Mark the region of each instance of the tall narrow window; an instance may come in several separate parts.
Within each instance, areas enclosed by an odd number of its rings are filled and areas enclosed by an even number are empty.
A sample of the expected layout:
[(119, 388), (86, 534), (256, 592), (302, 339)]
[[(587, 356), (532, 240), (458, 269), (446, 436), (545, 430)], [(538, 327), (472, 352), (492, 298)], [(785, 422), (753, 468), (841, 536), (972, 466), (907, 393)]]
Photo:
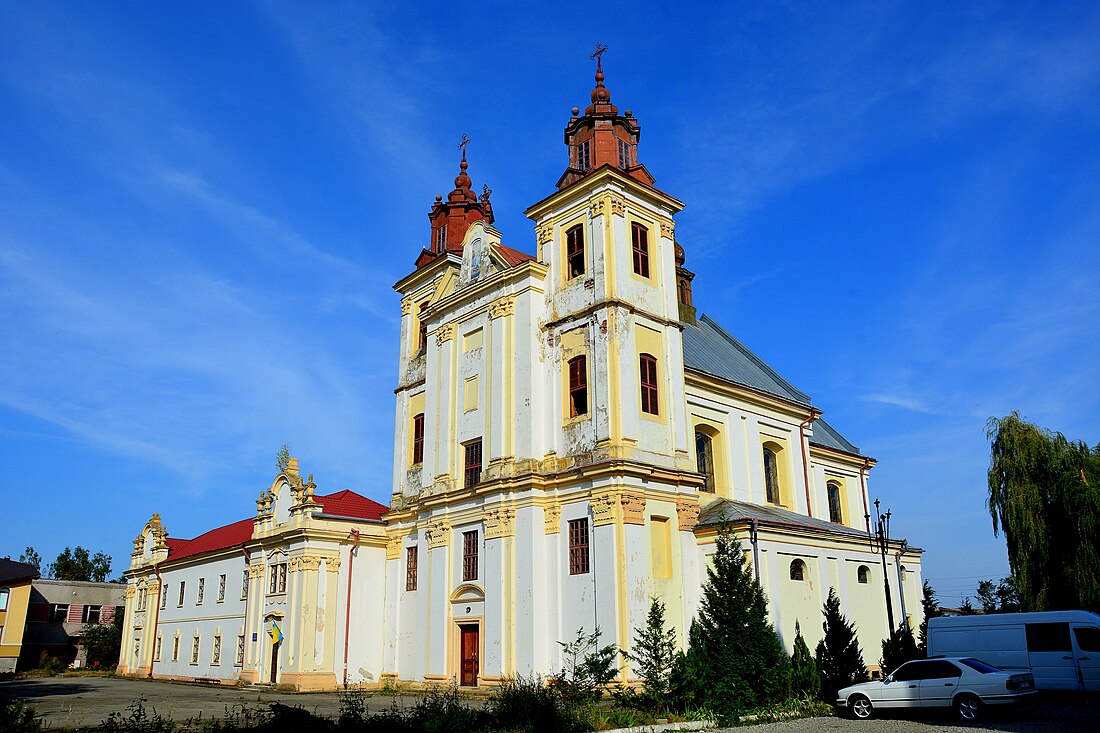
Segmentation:
[(219, 634), (214, 636), (211, 659), (211, 665), (220, 665), (221, 647), (221, 635)]
[(586, 272), (585, 259), (583, 226), (578, 224), (566, 231), (567, 272), (570, 279), (581, 276)]
[(179, 657), (180, 643), (180, 638), (178, 635), (174, 637), (173, 644), (172, 661), (178, 661)]
[(197, 594), (196, 605), (203, 605), (204, 596), (205, 578), (200, 578), (198, 582), (198, 589)]
[(226, 579), (226, 575), (222, 573), (219, 577), (218, 602), (223, 602), (225, 597)]
[(6, 611), (8, 606), (9, 594), (10, 592), (8, 588), (0, 588), (0, 611)]
[(631, 163), (630, 158), (630, 144), (626, 141), (619, 139), (618, 141), (618, 162), (620, 168), (625, 169), (629, 167)]
[(413, 465), (423, 463), (424, 425), (424, 413), (419, 413), (413, 416), (412, 458)]
[(422, 351), (426, 349), (427, 343), (427, 325), (425, 319), (425, 313), (429, 304), (425, 302), (419, 305), (417, 314), (419, 326), (418, 339), (418, 351)]
[(840, 495), (841, 491), (839, 484), (830, 480), (827, 485), (828, 502), (830, 521), (837, 523), (842, 523), (841, 499)]
[(482, 441), (479, 439), (465, 444), (464, 483), (464, 487), (470, 487), (479, 483), (481, 475), (482, 465)]
[(243, 666), (245, 654), (245, 637), (243, 634), (237, 636), (237, 647), (235, 665), (238, 666)]
[(577, 167), (581, 170), (587, 170), (591, 167), (590, 140), (584, 140), (577, 145)]
[(240, 597), (242, 601), (248, 598), (249, 581), (249, 571), (246, 567), (246, 569), (242, 571), (242, 582), (241, 593)]
[(181, 581), (179, 587), (178, 602), (178, 606), (183, 606), (184, 602), (185, 594), (185, 588), (186, 586), (185, 581)]
[(708, 492), (714, 493), (714, 478), (713, 451), (711, 437), (705, 433), (698, 431), (695, 434), (695, 438), (697, 457), (697, 471), (705, 476), (704, 486), (702, 490)]
[(780, 504), (780, 492), (778, 466), (778, 458), (776, 452), (770, 448), (766, 447), (763, 450), (764, 476), (767, 502), (774, 504)]
[(446, 248), (447, 228), (447, 224), (441, 224), (436, 231), (436, 252), (443, 252)]
[(154, 661), (160, 661), (161, 657), (162, 643), (162, 638), (159, 634), (156, 638), (154, 650)]
[(587, 379), (586, 358), (583, 354), (572, 359), (568, 362), (569, 386), (570, 416), (574, 417), (587, 414), (588, 410)]
[(648, 230), (644, 227), (636, 223), (632, 223), (632, 241), (633, 269), (634, 273), (646, 278), (650, 277), (650, 263), (648, 243)]
[(860, 565), (857, 570), (857, 579), (858, 583), (863, 584), (869, 584), (869, 568), (864, 565)]
[(413, 546), (406, 548), (406, 591), (417, 591), (418, 564), (418, 547)]
[(463, 581), (470, 581), (477, 580), (478, 576), (478, 530), (474, 530), (463, 533)]
[(162, 609), (166, 608), (168, 595), (168, 588), (166, 583), (162, 588), (160, 602), (160, 608)]
[(587, 574), (590, 569), (589, 546), (589, 530), (587, 517), (568, 521), (569, 558), (569, 575)]
[(191, 664), (193, 665), (198, 664), (199, 660), (200, 648), (201, 641), (200, 640), (200, 636), (196, 634), (193, 638), (193, 644), (191, 658)]
[(657, 366), (656, 357), (644, 353), (639, 356), (641, 395), (641, 408), (642, 412), (655, 415), (659, 414), (657, 376)]

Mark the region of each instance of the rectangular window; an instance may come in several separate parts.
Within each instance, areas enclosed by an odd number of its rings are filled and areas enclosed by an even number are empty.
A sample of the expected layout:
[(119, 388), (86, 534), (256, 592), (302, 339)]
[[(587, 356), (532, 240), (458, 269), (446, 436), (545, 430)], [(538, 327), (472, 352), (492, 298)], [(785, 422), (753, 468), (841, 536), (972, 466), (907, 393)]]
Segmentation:
[(588, 414), (586, 357), (582, 355), (573, 358), (568, 363), (569, 387), (570, 417)]
[(633, 222), (631, 227), (632, 235), (633, 272), (648, 279), (650, 275), (650, 262), (648, 244), (648, 231), (645, 227)]
[(249, 582), (249, 572), (247, 567), (242, 573), (241, 600), (246, 600), (248, 596)]
[(275, 563), (270, 566), (269, 594), (278, 594), (286, 592), (286, 577), (287, 565), (284, 561), (279, 563)]
[(219, 585), (217, 601), (219, 602), (223, 602), (225, 598), (226, 580), (226, 574), (221, 574), (219, 578)]
[(419, 305), (418, 310), (418, 322), (419, 326), (418, 339), (418, 351), (425, 351), (427, 344), (427, 325), (425, 319), (425, 312), (430, 304), (426, 301)]
[(177, 634), (173, 641), (172, 661), (178, 661), (179, 657), (180, 643), (180, 638)]
[(1064, 652), (1068, 653), (1072, 651), (1071, 646), (1069, 624), (1065, 622), (1055, 622), (1051, 623), (1035, 623), (1025, 624), (1025, 629), (1028, 652)]
[(101, 606), (95, 605), (84, 605), (82, 613), (82, 623), (89, 624), (96, 624), (100, 623), (101, 613)]
[(278, 593), (286, 593), (286, 586), (287, 564), (284, 562), (278, 565), (279, 582), (278, 583)]
[(470, 581), (477, 580), (478, 576), (478, 530), (463, 532), (463, 581)]
[(184, 605), (185, 593), (185, 589), (186, 585), (185, 581), (181, 581), (179, 587), (178, 602), (178, 606), (182, 607)]
[(587, 518), (569, 520), (568, 525), (569, 557), (569, 575), (586, 574), (590, 570), (589, 547), (589, 530)]
[(566, 253), (568, 277), (572, 279), (583, 275), (586, 270), (583, 229), (583, 225), (579, 224), (570, 228), (566, 233)]
[(441, 252), (446, 249), (447, 229), (447, 225), (443, 224), (436, 229), (436, 251)]
[(205, 578), (199, 578), (198, 585), (196, 605), (203, 605), (204, 595)]
[(412, 455), (412, 465), (423, 463), (424, 433), (424, 413), (419, 413), (413, 416)]
[(0, 588), (0, 611), (6, 611), (8, 606), (9, 594), (10, 592), (8, 588)]
[(659, 414), (658, 398), (657, 365), (655, 357), (649, 354), (641, 354), (639, 361), (640, 370), (641, 406), (642, 412), (655, 415)]
[(161, 657), (162, 645), (162, 636), (158, 635), (155, 642), (154, 661), (160, 661)]
[(237, 636), (236, 666), (243, 666), (245, 654), (245, 637), (243, 634)]
[(134, 644), (133, 651), (135, 659), (139, 659), (140, 657), (141, 641), (140, 636), (136, 635), (134, 638)]
[(577, 167), (581, 170), (587, 170), (591, 167), (590, 140), (584, 140), (577, 145)]
[(482, 466), (482, 441), (479, 439), (465, 444), (464, 483), (464, 487), (472, 487), (480, 482)]
[(162, 609), (166, 608), (168, 595), (168, 586), (166, 582), (161, 591), (160, 604), (160, 608)]
[(651, 552), (653, 576), (659, 578), (671, 578), (671, 542), (668, 518), (654, 516), (650, 518), (651, 534)]
[(413, 546), (406, 548), (406, 591), (417, 591), (417, 585), (418, 547)]
[(57, 623), (64, 623), (67, 619), (69, 608), (68, 604), (52, 604), (50, 610), (50, 621)]
[(216, 665), (220, 664), (221, 646), (221, 635), (215, 635), (213, 639), (213, 644), (211, 660), (211, 665)]
[(193, 644), (191, 656), (191, 664), (194, 665), (198, 664), (200, 651), (200, 637), (196, 634), (193, 638)]
[(625, 169), (629, 167), (631, 163), (630, 148), (630, 143), (619, 138), (618, 143), (618, 163), (620, 168)]

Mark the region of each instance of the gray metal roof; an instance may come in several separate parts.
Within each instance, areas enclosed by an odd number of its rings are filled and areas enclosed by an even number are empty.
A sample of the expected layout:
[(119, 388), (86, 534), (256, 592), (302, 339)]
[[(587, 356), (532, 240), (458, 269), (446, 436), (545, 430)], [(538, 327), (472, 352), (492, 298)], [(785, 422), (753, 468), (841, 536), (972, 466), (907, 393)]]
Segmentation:
[(812, 404), (811, 398), (794, 387), (763, 361), (705, 314), (701, 314), (695, 324), (685, 323), (683, 334), (684, 362), (686, 367), (800, 404), (808, 406)]
[(867, 531), (811, 517), (770, 505), (760, 505), (725, 499), (721, 499), (704, 510), (699, 517), (699, 526), (715, 526), (720, 524), (745, 522), (753, 518), (757, 519), (760, 526), (778, 528), (786, 527), (801, 530), (811, 530), (866, 541)]
[(813, 434), (810, 439), (810, 443), (854, 454), (860, 454), (859, 449), (842, 436), (838, 431), (820, 417), (812, 423)]
[[(685, 323), (683, 333), (683, 350), (685, 367), (808, 407), (812, 405), (811, 397), (799, 390), (707, 315), (701, 313), (695, 323)], [(849, 453), (859, 454), (859, 449), (847, 440), (834, 428), (819, 417), (813, 424), (814, 435), (809, 442)]]

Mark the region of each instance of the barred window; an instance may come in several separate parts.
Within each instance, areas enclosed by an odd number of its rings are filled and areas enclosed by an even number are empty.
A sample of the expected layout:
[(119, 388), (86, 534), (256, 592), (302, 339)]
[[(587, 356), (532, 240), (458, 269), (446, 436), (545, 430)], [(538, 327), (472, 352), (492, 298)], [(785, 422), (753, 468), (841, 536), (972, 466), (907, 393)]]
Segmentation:
[(586, 358), (583, 354), (572, 359), (568, 362), (569, 388), (570, 417), (588, 414)]
[(587, 517), (568, 521), (569, 558), (569, 575), (586, 574), (590, 571), (589, 543), (589, 528)]
[(226, 574), (221, 574), (219, 578), (218, 602), (223, 602), (225, 597), (226, 579)]
[(424, 429), (424, 413), (419, 413), (413, 416), (412, 461), (413, 465), (423, 463)]
[(221, 646), (221, 635), (214, 635), (211, 662), (212, 665), (216, 665), (220, 664)]
[(480, 482), (482, 466), (482, 442), (480, 438), (469, 443), (465, 444), (464, 487), (472, 487)]
[(248, 596), (249, 582), (249, 572), (247, 567), (242, 573), (241, 600), (245, 600)]
[(160, 661), (161, 657), (162, 643), (162, 638), (159, 634), (155, 639), (154, 657), (154, 661)]
[(204, 593), (205, 578), (200, 578), (198, 582), (198, 587), (196, 605), (203, 605)]
[(630, 144), (626, 141), (618, 138), (618, 163), (620, 168), (625, 169), (629, 167), (631, 163), (630, 148)]
[(566, 249), (568, 277), (573, 278), (584, 275), (586, 268), (584, 245), (583, 226), (579, 224), (570, 228), (566, 233)]
[(584, 140), (577, 145), (577, 167), (581, 170), (587, 170), (591, 167), (590, 140)]
[(472, 581), (478, 579), (478, 530), (473, 530), (463, 533), (463, 581)]
[(185, 594), (185, 588), (186, 584), (185, 581), (181, 581), (180, 583), (178, 599), (178, 606), (182, 606), (184, 604)]
[(418, 566), (418, 547), (414, 546), (406, 548), (406, 591), (417, 591)]
[(243, 666), (245, 654), (245, 637), (243, 634), (237, 636), (237, 641), (236, 660), (235, 662), (236, 666)]
[(168, 595), (168, 587), (166, 583), (165, 583), (161, 590), (160, 604), (160, 608), (162, 609), (166, 608)]
[(441, 224), (436, 231), (436, 251), (441, 252), (446, 249), (447, 229), (447, 224)]
[(648, 229), (637, 223), (632, 223), (631, 229), (632, 233), (633, 272), (648, 279), (650, 275), (650, 260), (648, 244)]
[(180, 645), (180, 638), (178, 635), (174, 637), (173, 644), (172, 661), (178, 661), (179, 657)]
[(643, 353), (639, 357), (641, 396), (641, 408), (642, 412), (655, 415), (659, 414), (658, 399), (657, 364), (656, 358), (652, 355)]
[(196, 634), (193, 638), (193, 644), (191, 658), (191, 664), (198, 664), (199, 660), (200, 650), (200, 636)]

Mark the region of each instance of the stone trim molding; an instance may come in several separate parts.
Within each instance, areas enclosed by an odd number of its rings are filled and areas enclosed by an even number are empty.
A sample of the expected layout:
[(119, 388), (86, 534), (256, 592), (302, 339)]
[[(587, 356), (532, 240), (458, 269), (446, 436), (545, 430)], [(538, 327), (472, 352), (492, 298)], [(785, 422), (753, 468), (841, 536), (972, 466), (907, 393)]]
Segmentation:
[(489, 315), (491, 319), (496, 319), (514, 314), (515, 299), (514, 296), (504, 296), (493, 302), (489, 308)]
[(497, 506), (486, 510), (484, 514), (485, 539), (496, 539), (514, 536), (514, 520), (515, 512), (513, 508)]

